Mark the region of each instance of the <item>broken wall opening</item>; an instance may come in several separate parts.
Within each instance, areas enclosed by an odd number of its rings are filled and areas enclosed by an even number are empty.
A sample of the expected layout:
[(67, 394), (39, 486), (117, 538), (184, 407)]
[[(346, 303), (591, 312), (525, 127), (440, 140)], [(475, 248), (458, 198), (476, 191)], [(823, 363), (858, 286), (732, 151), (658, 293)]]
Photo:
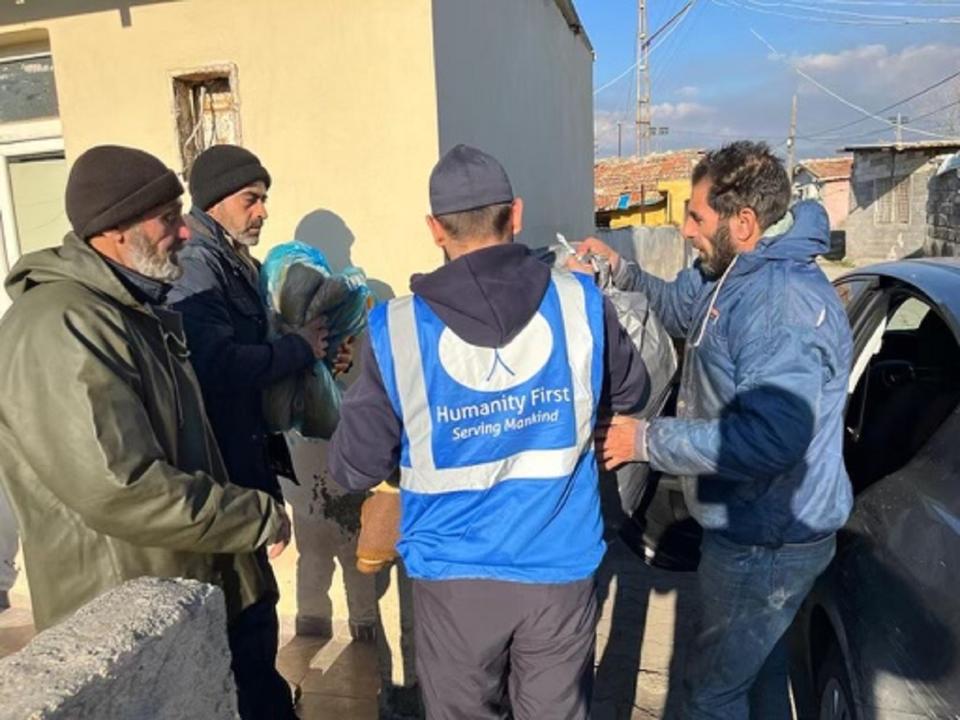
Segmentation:
[(221, 65), (175, 73), (172, 78), (177, 138), (184, 177), (188, 177), (194, 161), (205, 149), (218, 144), (241, 144), (240, 107), (237, 85), (237, 71), (235, 65)]

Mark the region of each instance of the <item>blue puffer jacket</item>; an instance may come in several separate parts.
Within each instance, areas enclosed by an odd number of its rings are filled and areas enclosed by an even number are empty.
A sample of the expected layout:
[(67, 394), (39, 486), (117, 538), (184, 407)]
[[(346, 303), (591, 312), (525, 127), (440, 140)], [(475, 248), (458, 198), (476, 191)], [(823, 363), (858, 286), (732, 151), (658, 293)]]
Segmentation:
[(740, 544), (774, 546), (812, 541), (836, 531), (845, 523), (852, 505), (852, 492), (842, 457), (844, 412), (852, 354), (852, 338), (845, 312), (832, 286), (814, 261), (829, 248), (829, 221), (822, 206), (807, 201), (792, 208), (792, 225), (780, 234), (767, 234), (753, 252), (740, 255), (722, 279), (706, 279), (696, 267), (681, 272), (673, 283), (664, 281), (623, 262), (614, 281), (623, 289), (644, 291), (672, 336), (686, 338), (686, 353), (676, 418), (660, 418), (651, 423), (646, 440), (653, 468), (682, 478), (687, 508), (705, 529), (715, 531)]

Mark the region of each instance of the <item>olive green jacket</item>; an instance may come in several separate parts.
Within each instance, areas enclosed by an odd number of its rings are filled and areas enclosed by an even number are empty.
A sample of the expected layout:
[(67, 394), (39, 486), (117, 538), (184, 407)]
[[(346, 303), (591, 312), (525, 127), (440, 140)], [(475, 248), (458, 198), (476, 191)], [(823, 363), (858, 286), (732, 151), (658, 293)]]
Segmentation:
[(177, 314), (139, 304), (104, 261), (88, 244), (69, 233), (61, 247), (25, 255), (8, 276), (5, 286), (14, 302), (0, 324), (0, 481), (7, 491), (19, 524), (36, 625), (39, 630), (56, 623), (104, 591), (140, 575), (183, 577), (214, 583), (224, 589), (229, 617), (277, 589), (261, 546), (277, 535), (281, 509), (268, 494), (231, 485), (206, 417)]

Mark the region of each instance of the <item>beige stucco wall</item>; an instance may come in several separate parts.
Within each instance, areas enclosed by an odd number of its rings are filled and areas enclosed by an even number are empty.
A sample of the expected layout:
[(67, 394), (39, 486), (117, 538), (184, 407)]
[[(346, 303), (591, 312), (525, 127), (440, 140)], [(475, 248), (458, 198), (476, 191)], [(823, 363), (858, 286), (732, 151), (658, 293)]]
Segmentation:
[[(271, 215), (263, 235), (261, 256), (269, 246), (292, 238), (301, 221), (309, 239), (323, 240), (335, 263), (349, 259), (402, 293), (412, 272), (437, 263), (437, 256), (423, 227), (429, 171), (439, 154), (430, 0), (280, 0), (185, 0), (139, 4), (129, 8), (129, 26), (117, 8), (68, 16), (65, 9), (27, 24), (0, 26), (0, 34), (41, 27), (49, 32), (68, 162), (94, 143), (117, 143), (137, 146), (155, 153), (176, 169), (181, 169), (174, 122), (170, 72), (229, 62), (237, 66), (243, 144), (259, 155), (274, 177), (269, 204)], [(75, 8), (112, 5), (80, 1)], [(8, 10), (1, 18), (7, 21), (16, 14)], [(38, 12), (25, 4), (23, 12)]]
[(593, 231), (593, 174), (592, 55), (584, 39), (573, 34), (553, 0), (433, 0), (434, 52), (436, 59), (440, 150), (445, 151), (459, 143), (473, 144), (492, 153), (504, 164), (517, 194), (525, 200), (525, 229), (520, 238), (530, 246), (552, 243), (557, 230), (576, 240)]

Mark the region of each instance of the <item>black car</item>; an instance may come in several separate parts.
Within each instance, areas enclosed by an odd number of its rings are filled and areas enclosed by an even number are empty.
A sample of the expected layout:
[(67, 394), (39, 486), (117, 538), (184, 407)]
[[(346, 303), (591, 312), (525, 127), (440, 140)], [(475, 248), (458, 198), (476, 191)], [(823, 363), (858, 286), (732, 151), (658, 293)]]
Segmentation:
[[(834, 283), (846, 308), (854, 335), (854, 361), (847, 409), (844, 454), (856, 497), (852, 516), (838, 537), (837, 555), (803, 606), (791, 631), (793, 688), (798, 717), (825, 720), (902, 720), (917, 718), (960, 718), (960, 395), (960, 261), (916, 259), (875, 265), (850, 273)], [(633, 519), (621, 528), (621, 536), (650, 564), (671, 569), (691, 570), (697, 565), (700, 529), (688, 515), (675, 479), (651, 476)]]

